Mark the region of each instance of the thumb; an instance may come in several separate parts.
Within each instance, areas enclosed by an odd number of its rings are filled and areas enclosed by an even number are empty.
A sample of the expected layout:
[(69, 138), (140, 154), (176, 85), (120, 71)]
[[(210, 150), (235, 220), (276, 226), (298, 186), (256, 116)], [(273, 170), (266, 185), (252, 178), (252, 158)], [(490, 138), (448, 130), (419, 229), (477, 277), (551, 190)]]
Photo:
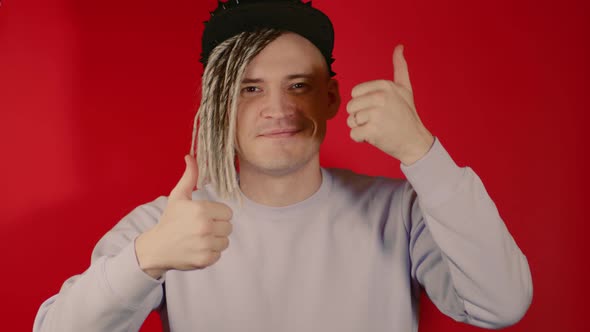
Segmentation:
[(198, 178), (198, 168), (197, 163), (195, 159), (189, 155), (185, 155), (184, 159), (186, 166), (185, 170), (182, 176), (176, 185), (172, 190), (169, 197), (169, 200), (192, 200), (192, 193), (195, 188), (197, 184)]
[(411, 92), (412, 88), (410, 80), (409, 72), (407, 63), (403, 54), (404, 46), (402, 45), (397, 45), (394, 50), (393, 56), (394, 78), (394, 82), (402, 86), (407, 89)]

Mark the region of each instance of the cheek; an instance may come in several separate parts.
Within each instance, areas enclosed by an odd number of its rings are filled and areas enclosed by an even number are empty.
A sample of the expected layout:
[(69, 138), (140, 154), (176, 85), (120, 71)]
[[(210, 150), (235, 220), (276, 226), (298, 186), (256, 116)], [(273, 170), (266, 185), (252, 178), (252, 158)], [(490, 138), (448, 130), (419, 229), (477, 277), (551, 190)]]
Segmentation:
[(254, 131), (256, 123), (256, 113), (251, 110), (248, 103), (241, 103), (238, 107), (236, 118), (236, 136), (239, 144), (239, 139), (244, 139), (252, 135), (253, 130)]
[(315, 101), (302, 105), (301, 109), (304, 110), (305, 114), (306, 117), (315, 122), (323, 122), (327, 120), (327, 113), (328, 113), (325, 106), (321, 103), (317, 101)]
[(310, 98), (305, 98), (300, 105), (300, 109), (304, 111), (307, 116), (315, 121), (325, 121), (327, 118), (327, 109), (326, 111), (327, 106), (326, 102), (319, 96), (310, 96)]

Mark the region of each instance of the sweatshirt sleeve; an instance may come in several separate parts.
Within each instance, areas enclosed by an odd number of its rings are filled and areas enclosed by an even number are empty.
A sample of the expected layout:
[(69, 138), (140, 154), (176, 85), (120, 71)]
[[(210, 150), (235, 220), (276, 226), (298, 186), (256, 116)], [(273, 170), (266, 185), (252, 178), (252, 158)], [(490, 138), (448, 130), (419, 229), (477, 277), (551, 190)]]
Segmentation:
[(136, 208), (126, 216), (112, 229), (103, 236), (93, 250), (90, 267), (84, 273), (72, 277), (65, 281), (59, 293), (46, 300), (41, 306), (35, 318), (33, 332), (60, 331), (137, 331), (149, 313), (160, 305), (163, 293), (162, 288), (163, 279), (155, 280), (143, 272), (139, 267), (135, 252), (135, 238), (156, 224), (166, 204), (166, 197), (161, 196), (154, 201)]
[(489, 196), (482, 182), (470, 167), (458, 167), (436, 137), (434, 144), (425, 156), (410, 166), (400, 165), (408, 180), (404, 193), (405, 220), (410, 236), (411, 276), (422, 285), (431, 299), (440, 311), (458, 321), (485, 328), (500, 328), (514, 324), (522, 318), (530, 305), (532, 297), (532, 280), (527, 260), (508, 231), (494, 203)]

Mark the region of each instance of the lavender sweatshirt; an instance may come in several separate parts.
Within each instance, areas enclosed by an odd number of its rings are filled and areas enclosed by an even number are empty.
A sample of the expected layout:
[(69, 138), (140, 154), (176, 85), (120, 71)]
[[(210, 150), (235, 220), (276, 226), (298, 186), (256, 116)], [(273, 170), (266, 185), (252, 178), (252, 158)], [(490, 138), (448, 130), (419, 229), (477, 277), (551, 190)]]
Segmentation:
[[(92, 254), (92, 264), (84, 273), (72, 277), (65, 282), (59, 293), (42, 303), (35, 320), (33, 331), (137, 331), (151, 310), (161, 310), (164, 323), (172, 331), (258, 331), (417, 331), (419, 293), (423, 287), (439, 310), (453, 319), (486, 328), (497, 328), (517, 323), (528, 309), (532, 295), (532, 282), (527, 260), (512, 238), (478, 176), (468, 167), (458, 167), (436, 137), (431, 150), (415, 164), (400, 167), (408, 180), (369, 177), (344, 170), (322, 169), (322, 183), (318, 191), (306, 200), (290, 206), (277, 208), (260, 205), (245, 198), (241, 207), (237, 203), (226, 202), (233, 210), (233, 232), (230, 236), (230, 245), (217, 263), (205, 269), (186, 272), (169, 270), (161, 280), (154, 280), (139, 268), (134, 249), (134, 238), (157, 223), (167, 203), (167, 197), (162, 196), (133, 210), (99, 241)], [(193, 199), (220, 200), (209, 186), (193, 193)]]

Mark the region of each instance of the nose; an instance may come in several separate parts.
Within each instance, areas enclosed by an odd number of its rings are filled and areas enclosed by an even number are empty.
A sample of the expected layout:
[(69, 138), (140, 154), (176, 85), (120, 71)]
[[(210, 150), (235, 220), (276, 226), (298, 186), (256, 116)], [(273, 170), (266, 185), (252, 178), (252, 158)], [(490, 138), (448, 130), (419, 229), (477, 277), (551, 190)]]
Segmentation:
[(293, 116), (295, 113), (296, 108), (291, 96), (283, 91), (276, 91), (270, 91), (266, 94), (265, 98), (265, 102), (261, 112), (261, 116), (265, 118), (270, 118), (274, 119), (287, 118)]

